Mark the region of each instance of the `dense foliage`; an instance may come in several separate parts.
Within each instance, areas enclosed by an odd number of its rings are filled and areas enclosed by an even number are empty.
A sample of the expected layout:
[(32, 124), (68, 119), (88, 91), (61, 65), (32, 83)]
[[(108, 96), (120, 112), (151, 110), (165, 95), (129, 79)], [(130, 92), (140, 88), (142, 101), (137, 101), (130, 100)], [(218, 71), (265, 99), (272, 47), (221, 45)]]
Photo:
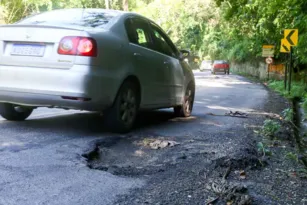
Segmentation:
[(287, 28), (295, 28), (299, 29), (299, 46), (294, 50), (296, 63), (307, 63), (307, 55), (303, 55), (307, 52), (307, 2), (303, 0), (191, 0), (0, 0), (0, 21), (2, 16), (6, 23), (11, 23), (33, 13), (54, 9), (61, 8), (83, 7), (120, 9), (124, 8), (124, 1), (129, 3), (129, 10), (140, 13), (154, 20), (164, 28), (176, 44), (181, 48), (186, 48), (190, 49), (198, 55), (204, 58), (223, 58), (235, 61), (239, 61), (254, 60), (261, 56), (261, 49), (263, 44), (272, 44), (276, 45), (276, 53), (278, 57), (283, 57), (284, 55), (279, 54), (280, 39), (283, 38), (283, 30)]

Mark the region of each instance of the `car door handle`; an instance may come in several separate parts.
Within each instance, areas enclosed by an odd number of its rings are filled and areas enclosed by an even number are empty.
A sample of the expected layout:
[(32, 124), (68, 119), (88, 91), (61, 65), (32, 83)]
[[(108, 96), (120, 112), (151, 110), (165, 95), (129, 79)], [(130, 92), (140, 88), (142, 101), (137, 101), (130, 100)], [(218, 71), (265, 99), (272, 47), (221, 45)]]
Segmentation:
[(139, 53), (134, 53), (134, 56), (141, 57), (139, 56), (143, 56)]

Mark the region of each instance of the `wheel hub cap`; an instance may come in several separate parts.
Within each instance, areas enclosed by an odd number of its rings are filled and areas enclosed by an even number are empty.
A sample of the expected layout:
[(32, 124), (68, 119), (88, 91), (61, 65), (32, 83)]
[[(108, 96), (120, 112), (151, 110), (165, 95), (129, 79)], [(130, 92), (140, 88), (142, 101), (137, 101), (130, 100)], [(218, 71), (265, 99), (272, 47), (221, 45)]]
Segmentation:
[(131, 124), (133, 121), (135, 117), (136, 113), (136, 98), (134, 92), (130, 89), (127, 90), (127, 91), (123, 93), (121, 99), (120, 114), (121, 120), (126, 124)]

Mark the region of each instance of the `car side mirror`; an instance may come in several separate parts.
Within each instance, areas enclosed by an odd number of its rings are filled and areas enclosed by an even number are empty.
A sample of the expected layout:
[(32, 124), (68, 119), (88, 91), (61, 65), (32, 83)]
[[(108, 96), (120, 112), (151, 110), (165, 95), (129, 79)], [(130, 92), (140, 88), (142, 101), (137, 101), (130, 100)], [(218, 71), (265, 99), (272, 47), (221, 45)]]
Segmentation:
[(180, 55), (179, 56), (180, 60), (184, 60), (188, 58), (190, 56), (190, 52), (186, 50), (180, 50)]

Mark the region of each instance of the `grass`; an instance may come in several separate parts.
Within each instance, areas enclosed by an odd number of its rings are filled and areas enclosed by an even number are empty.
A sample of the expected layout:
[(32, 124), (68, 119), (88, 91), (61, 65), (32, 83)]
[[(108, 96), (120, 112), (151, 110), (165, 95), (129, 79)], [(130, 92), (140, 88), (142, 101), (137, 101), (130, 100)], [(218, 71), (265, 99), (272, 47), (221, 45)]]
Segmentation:
[(285, 120), (290, 122), (291, 121), (293, 120), (293, 109), (292, 108), (288, 108), (284, 110), (283, 111), (282, 113)]
[(268, 120), (265, 120), (263, 125), (260, 131), (260, 134), (265, 137), (267, 137), (274, 138), (277, 132), (280, 130), (281, 126), (279, 122), (274, 120), (266, 119)]
[(290, 94), (287, 90), (284, 89), (284, 82), (282, 81), (270, 81), (268, 85), (271, 89), (276, 91), (280, 93), (282, 95), (289, 99), (298, 98), (302, 100), (302, 106), (304, 110), (305, 114), (305, 118), (307, 118), (307, 85), (301, 82), (292, 82), (291, 90)]
[(305, 118), (307, 119), (307, 94), (306, 94), (303, 100), (302, 106), (304, 110), (305, 114)]
[[(284, 89), (284, 81), (278, 80), (272, 80), (268, 82), (268, 86), (269, 88), (278, 92), (285, 97), (289, 99), (298, 98), (302, 100), (302, 106), (304, 110), (305, 114), (305, 118), (307, 119), (307, 86), (305, 83), (301, 82), (292, 82), (291, 86), (291, 90), (290, 94), (287, 90)], [(260, 82), (264, 82), (255, 77), (242, 72), (235, 72), (233, 71), (234, 74), (240, 75), (246, 77), (251, 80)]]
[(284, 81), (270, 81), (268, 85), (270, 88), (278, 92), (284, 96), (291, 99), (292, 98), (300, 98), (302, 99), (306, 97), (307, 93), (307, 85), (303, 84), (305, 83), (297, 82), (293, 82), (291, 86), (291, 90), (290, 94), (287, 90), (284, 89)]

